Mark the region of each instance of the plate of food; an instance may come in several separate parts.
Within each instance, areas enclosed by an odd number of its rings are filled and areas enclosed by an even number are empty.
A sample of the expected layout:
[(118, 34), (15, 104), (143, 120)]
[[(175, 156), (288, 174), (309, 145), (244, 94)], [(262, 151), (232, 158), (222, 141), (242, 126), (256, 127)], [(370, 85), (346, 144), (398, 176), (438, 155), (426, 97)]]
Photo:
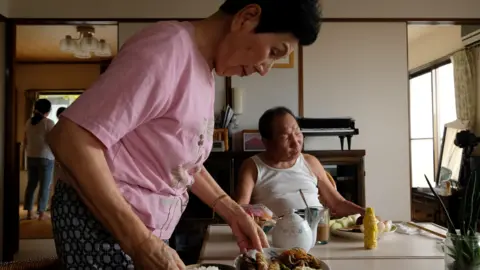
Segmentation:
[(311, 270), (331, 270), (327, 264), (321, 260), (308, 253), (304, 250), (300, 248), (287, 249), (269, 248), (265, 248), (262, 253), (255, 250), (252, 250), (244, 254), (237, 257), (234, 262), (234, 266), (236, 270)]
[[(363, 240), (364, 238), (363, 218), (359, 215), (354, 215), (346, 217), (339, 219), (334, 219), (330, 221), (330, 230), (332, 234), (340, 237), (358, 240)], [(378, 240), (386, 236), (394, 234), (397, 229), (397, 226), (393, 224), (391, 220), (385, 221), (381, 221), (377, 220), (378, 234)]]

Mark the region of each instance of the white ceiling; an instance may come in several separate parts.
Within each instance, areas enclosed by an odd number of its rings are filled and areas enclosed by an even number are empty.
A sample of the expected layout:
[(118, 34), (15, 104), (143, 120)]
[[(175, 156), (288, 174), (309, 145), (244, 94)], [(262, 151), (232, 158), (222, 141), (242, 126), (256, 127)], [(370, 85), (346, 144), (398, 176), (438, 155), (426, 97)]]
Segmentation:
[(408, 40), (409, 44), (416, 41), (421, 38), (439, 31), (443, 31), (447, 28), (458, 28), (462, 26), (456, 25), (409, 25), (408, 28)]
[[(67, 34), (77, 38), (78, 34), (74, 25), (19, 25), (16, 29), (16, 61), (31, 61), (35, 62), (50, 61), (72, 61), (77, 62), (82, 61), (86, 62), (104, 60), (111, 58), (97, 57), (93, 57), (89, 59), (80, 59), (76, 58), (70, 53), (60, 51), (59, 43)], [(118, 32), (117, 25), (93, 25), (95, 29), (95, 37), (99, 39), (105, 39), (110, 46), (113, 56), (117, 54), (118, 40)]]

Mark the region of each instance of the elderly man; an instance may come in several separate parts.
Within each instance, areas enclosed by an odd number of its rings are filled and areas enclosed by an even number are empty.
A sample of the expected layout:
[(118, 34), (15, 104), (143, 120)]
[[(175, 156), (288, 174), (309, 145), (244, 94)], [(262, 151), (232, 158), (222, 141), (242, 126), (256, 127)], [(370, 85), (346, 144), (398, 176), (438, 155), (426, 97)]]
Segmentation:
[(239, 172), (239, 181), (237, 189), (237, 203), (242, 204), (263, 204), (273, 211), (277, 216), (281, 216), (287, 209), (304, 209), (305, 205), (300, 196), (299, 189), (303, 190), (307, 202), (309, 206), (319, 207), (323, 206), (319, 199), (319, 195), (327, 208), (338, 215), (343, 216), (355, 214), (364, 214), (365, 209), (343, 198), (330, 182), (322, 165), (314, 156), (302, 153), (303, 135), (293, 114), (290, 110), (284, 107), (278, 107), (267, 110), (259, 119), (259, 131), (267, 150), (244, 161)]

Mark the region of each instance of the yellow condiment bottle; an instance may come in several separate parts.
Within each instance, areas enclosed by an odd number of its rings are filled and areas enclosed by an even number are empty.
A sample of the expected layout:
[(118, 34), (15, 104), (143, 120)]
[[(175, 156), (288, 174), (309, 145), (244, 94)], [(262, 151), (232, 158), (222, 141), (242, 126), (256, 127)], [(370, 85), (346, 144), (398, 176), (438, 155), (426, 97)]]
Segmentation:
[(366, 207), (366, 212), (363, 220), (364, 230), (364, 248), (367, 249), (375, 249), (377, 246), (377, 239), (378, 229), (375, 214), (373, 208), (369, 207), (367, 209)]

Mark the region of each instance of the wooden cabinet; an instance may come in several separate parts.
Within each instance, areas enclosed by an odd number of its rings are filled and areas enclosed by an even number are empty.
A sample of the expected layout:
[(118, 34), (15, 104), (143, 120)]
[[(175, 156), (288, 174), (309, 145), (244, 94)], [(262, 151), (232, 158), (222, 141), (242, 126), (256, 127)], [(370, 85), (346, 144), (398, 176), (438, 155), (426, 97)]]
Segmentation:
[[(365, 200), (364, 179), (365, 175), (364, 168), (364, 162), (365, 150), (339, 151), (317, 151), (305, 152), (317, 157), (334, 178), (336, 182), (338, 191), (346, 198), (360, 205), (365, 206)], [(224, 223), (220, 217), (214, 214), (211, 208), (194, 195), (190, 194), (189, 203), (171, 239), (172, 246), (178, 251), (184, 262), (188, 264), (195, 263), (201, 248), (204, 233), (209, 224)], [(258, 153), (256, 152), (212, 152), (208, 159), (204, 165), (209, 172), (217, 182), (228, 194), (233, 195), (237, 184), (239, 169), (244, 160)]]
[[(441, 205), (436, 198), (433, 193), (427, 190), (412, 188), (411, 209), (411, 217), (412, 221), (417, 222), (432, 222), (441, 226), (447, 227), (448, 223), (447, 218), (443, 210)], [(444, 204), (449, 211), (452, 215), (451, 217), (454, 223), (458, 224), (459, 217), (457, 216), (460, 208), (460, 204), (461, 196), (459, 193), (455, 193), (450, 196), (440, 196)]]

